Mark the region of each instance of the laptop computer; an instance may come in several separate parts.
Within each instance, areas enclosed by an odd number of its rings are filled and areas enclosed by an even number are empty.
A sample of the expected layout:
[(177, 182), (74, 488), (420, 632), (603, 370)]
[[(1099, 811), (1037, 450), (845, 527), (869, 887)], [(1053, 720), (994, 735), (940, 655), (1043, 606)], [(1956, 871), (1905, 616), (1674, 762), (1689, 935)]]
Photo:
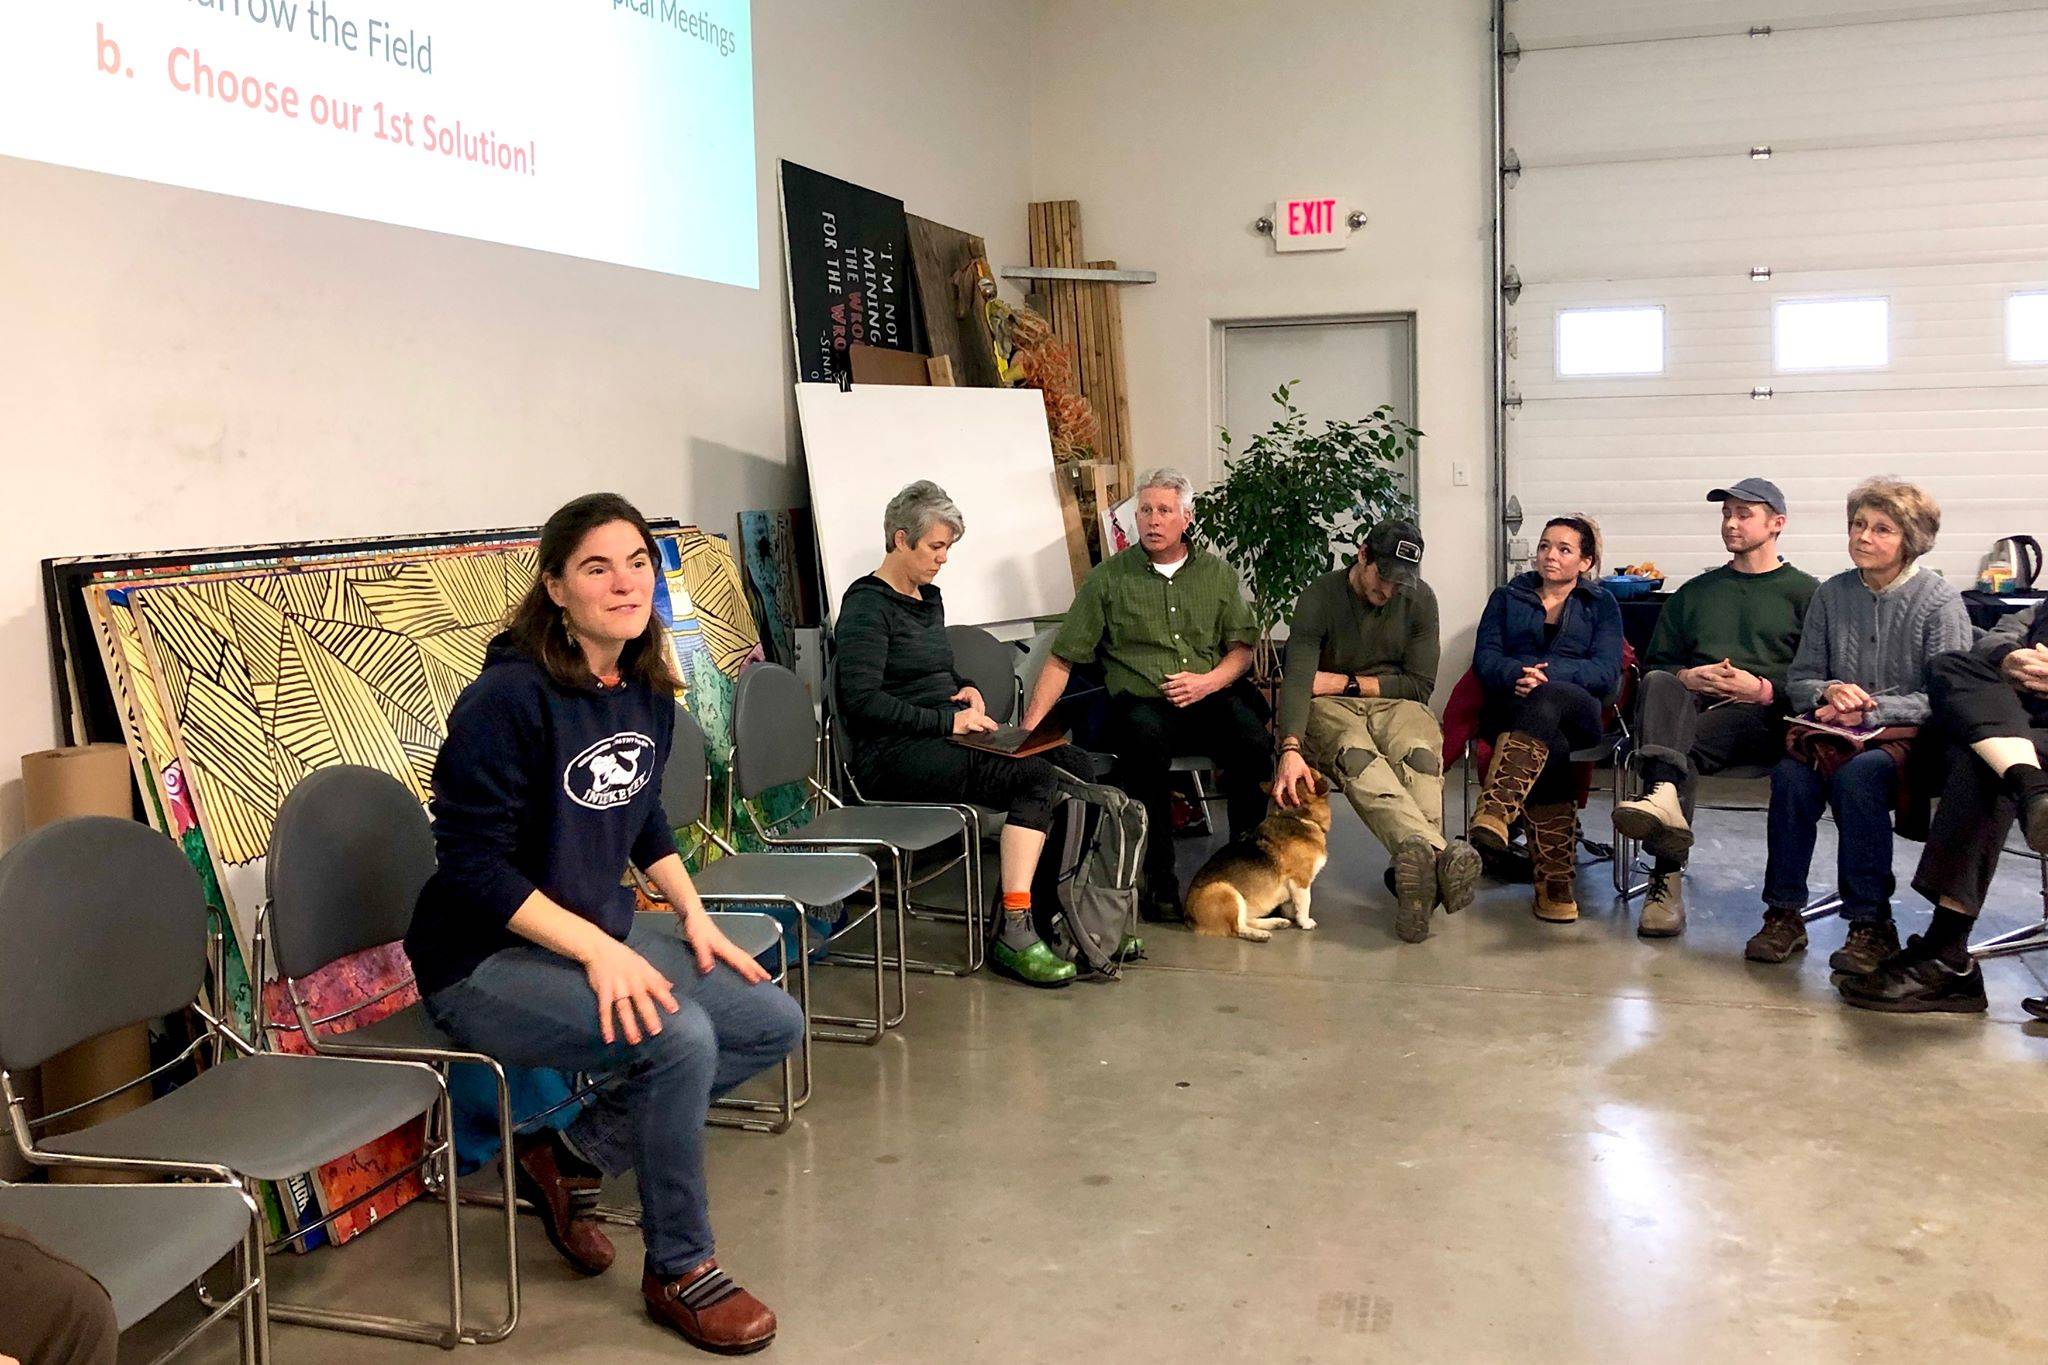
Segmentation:
[(1008, 757), (1025, 758), (1060, 747), (1070, 742), (1067, 730), (1058, 718), (1060, 708), (1056, 706), (1036, 726), (1028, 729), (1019, 725), (1002, 725), (992, 731), (950, 736), (952, 743)]

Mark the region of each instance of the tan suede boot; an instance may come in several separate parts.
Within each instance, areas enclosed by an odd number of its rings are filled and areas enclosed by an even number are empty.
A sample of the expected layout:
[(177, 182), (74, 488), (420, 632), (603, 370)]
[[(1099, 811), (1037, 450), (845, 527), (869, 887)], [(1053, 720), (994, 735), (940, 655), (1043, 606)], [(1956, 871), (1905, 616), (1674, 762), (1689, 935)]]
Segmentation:
[(1474, 845), (1490, 852), (1504, 852), (1508, 846), (1510, 825), (1522, 814), (1525, 801), (1549, 756), (1548, 746), (1524, 733), (1511, 731), (1501, 734), (1481, 794), (1479, 805), (1472, 819), (1469, 838)]
[(1575, 897), (1576, 849), (1576, 810), (1572, 803), (1530, 807), (1526, 811), (1533, 857), (1535, 891), (1534, 912), (1537, 917), (1550, 922), (1567, 923), (1576, 921), (1579, 913)]

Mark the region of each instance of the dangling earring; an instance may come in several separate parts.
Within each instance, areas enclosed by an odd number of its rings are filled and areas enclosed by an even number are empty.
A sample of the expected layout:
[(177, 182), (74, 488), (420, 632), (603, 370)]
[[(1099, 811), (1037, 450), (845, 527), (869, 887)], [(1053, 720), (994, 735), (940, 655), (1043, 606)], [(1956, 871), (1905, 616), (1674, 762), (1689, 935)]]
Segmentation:
[(580, 653), (580, 643), (572, 631), (566, 610), (561, 610), (559, 614), (560, 625), (566, 641), (572, 649), (577, 649)]

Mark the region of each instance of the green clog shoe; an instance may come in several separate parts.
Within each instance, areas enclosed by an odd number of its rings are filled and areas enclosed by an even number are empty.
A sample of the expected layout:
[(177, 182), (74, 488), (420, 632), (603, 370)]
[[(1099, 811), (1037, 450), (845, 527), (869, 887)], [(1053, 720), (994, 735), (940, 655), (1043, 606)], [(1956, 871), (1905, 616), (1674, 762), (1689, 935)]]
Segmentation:
[(1127, 962), (1139, 960), (1145, 957), (1145, 940), (1136, 934), (1126, 934), (1121, 939), (1118, 955), (1121, 960)]
[(1047, 988), (1064, 987), (1076, 977), (1076, 970), (1073, 964), (1062, 959), (1048, 948), (1043, 941), (1035, 939), (1027, 948), (1020, 950), (1011, 948), (998, 940), (991, 945), (990, 964), (997, 973), (1034, 987)]

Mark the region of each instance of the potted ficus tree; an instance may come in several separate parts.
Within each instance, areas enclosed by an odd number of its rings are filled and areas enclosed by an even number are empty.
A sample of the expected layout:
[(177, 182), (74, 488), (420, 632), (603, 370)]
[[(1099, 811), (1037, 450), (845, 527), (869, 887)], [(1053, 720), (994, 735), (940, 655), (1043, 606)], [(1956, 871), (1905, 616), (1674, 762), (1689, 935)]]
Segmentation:
[(1282, 412), (1273, 425), (1233, 452), (1231, 432), (1220, 430), (1225, 469), (1221, 480), (1197, 497), (1194, 533), (1227, 559), (1246, 580), (1260, 637), (1255, 676), (1268, 681), (1277, 673), (1277, 652), (1270, 634), (1313, 580), (1341, 563), (1369, 526), (1389, 516), (1414, 516), (1404, 477), (1421, 433), (1384, 406), (1361, 420), (1325, 420), (1317, 432), (1292, 400), (1294, 380), (1271, 395)]

